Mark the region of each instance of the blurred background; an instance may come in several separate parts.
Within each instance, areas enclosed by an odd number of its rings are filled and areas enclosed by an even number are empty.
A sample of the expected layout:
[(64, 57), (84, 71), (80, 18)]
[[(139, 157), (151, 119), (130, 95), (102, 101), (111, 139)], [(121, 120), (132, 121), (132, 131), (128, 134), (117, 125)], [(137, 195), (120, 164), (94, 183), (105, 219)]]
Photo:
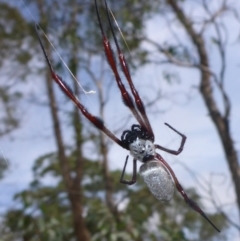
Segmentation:
[[(150, 0), (146, 1), (125, 0), (121, 1), (109, 0), (108, 4), (116, 19), (122, 34), (112, 19), (116, 35), (129, 66), (135, 86), (143, 100), (155, 134), (155, 143), (174, 150), (179, 147), (181, 138), (164, 125), (165, 121), (188, 137), (183, 153), (177, 156), (159, 152), (172, 168), (188, 195), (195, 200), (221, 232), (217, 233), (210, 224), (188, 206), (177, 191), (170, 203), (162, 203), (153, 197), (139, 175), (136, 184), (130, 187), (119, 183), (122, 170), (128, 152), (114, 143), (93, 126), (88, 121), (52, 80), (35, 33), (34, 20), (38, 23), (72, 72), (77, 77), (78, 83), (73, 78), (50, 43), (41, 32), (42, 40), (53, 66), (90, 112), (102, 119), (107, 127), (120, 138), (123, 131), (137, 123), (122, 101), (121, 95), (104, 53), (101, 34), (93, 0), (33, 0), (9, 1), (0, 0), (0, 174), (0, 240), (8, 241), (57, 240), (91, 241), (98, 240), (123, 241), (214, 240), (240, 240), (240, 178), (239, 155), (240, 118), (239, 71), (240, 3), (228, 0)], [(109, 39), (113, 42), (103, 1), (97, 1), (103, 26)], [(130, 179), (132, 171), (132, 157), (128, 163), (126, 179)], [(119, 71), (125, 86), (129, 88), (119, 65)]]

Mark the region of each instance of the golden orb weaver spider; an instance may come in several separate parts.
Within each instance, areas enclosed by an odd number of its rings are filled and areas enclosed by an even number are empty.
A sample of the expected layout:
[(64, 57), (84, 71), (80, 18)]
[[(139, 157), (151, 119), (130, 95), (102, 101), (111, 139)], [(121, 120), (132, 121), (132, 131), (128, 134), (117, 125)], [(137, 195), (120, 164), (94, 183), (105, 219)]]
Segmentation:
[(129, 94), (121, 80), (111, 45), (104, 31), (101, 20), (96, 0), (94, 0), (98, 21), (102, 36), (103, 44), (107, 60), (114, 74), (115, 79), (122, 96), (125, 105), (128, 107), (139, 124), (132, 125), (131, 130), (125, 130), (120, 139), (116, 136), (106, 127), (101, 119), (89, 113), (85, 107), (80, 102), (60, 76), (56, 74), (52, 66), (44, 48), (38, 31), (39, 25), (35, 25), (37, 36), (42, 50), (51, 73), (52, 78), (60, 87), (63, 92), (72, 100), (82, 113), (93, 125), (104, 133), (117, 144), (123, 148), (130, 151), (130, 153), (133, 157), (133, 174), (131, 180), (125, 180), (124, 177), (126, 167), (128, 160), (128, 156), (127, 156), (120, 180), (121, 183), (129, 185), (136, 183), (137, 177), (137, 161), (141, 161), (143, 164), (140, 168), (140, 172), (149, 189), (156, 198), (162, 201), (168, 201), (173, 197), (174, 189), (174, 182), (178, 191), (182, 196), (188, 205), (201, 215), (219, 232), (220, 231), (209, 219), (197, 204), (191, 199), (187, 195), (178, 180), (174, 172), (167, 162), (163, 159), (161, 155), (156, 152), (157, 149), (176, 155), (180, 154), (182, 151), (187, 137), (165, 122), (165, 124), (182, 138), (180, 146), (178, 150), (171, 150), (154, 143), (154, 134), (150, 123), (146, 113), (144, 105), (133, 83), (127, 63), (118, 43), (113, 28), (110, 18), (109, 9), (106, 0), (104, 0), (108, 21), (114, 40), (118, 54), (119, 61), (124, 75), (130, 87), (132, 96)]

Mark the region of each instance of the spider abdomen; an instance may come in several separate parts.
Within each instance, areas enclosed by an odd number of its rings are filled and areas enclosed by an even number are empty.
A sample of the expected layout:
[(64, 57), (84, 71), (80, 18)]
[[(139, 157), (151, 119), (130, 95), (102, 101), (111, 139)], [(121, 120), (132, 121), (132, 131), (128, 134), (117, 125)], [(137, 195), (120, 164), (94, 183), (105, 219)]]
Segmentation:
[(158, 200), (167, 202), (171, 200), (174, 194), (175, 187), (171, 176), (167, 169), (166, 168), (162, 163), (157, 160), (150, 160), (142, 165), (140, 168), (140, 173), (149, 189), (151, 192)]
[(155, 156), (155, 147), (152, 141), (148, 140), (141, 139), (139, 138), (135, 138), (137, 139), (130, 144), (129, 145), (130, 154), (136, 159), (143, 162), (147, 161), (150, 157), (151, 158)]

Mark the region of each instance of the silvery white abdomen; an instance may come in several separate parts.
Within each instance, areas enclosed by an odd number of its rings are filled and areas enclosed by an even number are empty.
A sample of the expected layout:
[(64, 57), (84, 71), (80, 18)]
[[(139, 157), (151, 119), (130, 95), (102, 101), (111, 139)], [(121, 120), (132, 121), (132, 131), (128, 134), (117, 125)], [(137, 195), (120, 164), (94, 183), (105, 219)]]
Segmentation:
[(172, 178), (170, 174), (166, 168), (161, 162), (154, 159), (153, 160), (145, 162), (140, 168), (140, 173), (144, 180), (144, 181), (153, 195), (159, 200), (162, 201), (170, 201), (172, 198), (174, 193), (175, 187)]

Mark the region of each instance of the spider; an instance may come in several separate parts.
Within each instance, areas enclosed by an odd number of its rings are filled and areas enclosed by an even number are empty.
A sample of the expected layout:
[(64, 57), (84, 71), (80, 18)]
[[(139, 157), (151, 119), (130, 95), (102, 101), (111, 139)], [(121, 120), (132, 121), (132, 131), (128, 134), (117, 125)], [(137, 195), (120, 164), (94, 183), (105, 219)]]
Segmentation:
[(125, 171), (128, 161), (128, 155), (126, 158), (119, 183), (131, 185), (137, 182), (137, 161), (144, 163), (140, 168), (140, 172), (143, 177), (145, 182), (150, 190), (156, 198), (162, 201), (168, 201), (172, 198), (174, 190), (173, 180), (176, 187), (188, 205), (202, 216), (219, 232), (220, 231), (210, 220), (197, 204), (191, 199), (187, 195), (177, 178), (173, 170), (160, 154), (155, 151), (158, 149), (174, 155), (179, 155), (183, 150), (186, 140), (186, 136), (178, 131), (167, 123), (164, 124), (181, 136), (181, 142), (178, 150), (173, 150), (166, 148), (154, 143), (155, 137), (143, 103), (133, 83), (127, 63), (118, 43), (110, 18), (109, 9), (106, 0), (104, 0), (105, 7), (109, 24), (113, 37), (122, 71), (130, 87), (132, 97), (126, 89), (120, 77), (113, 51), (110, 43), (104, 31), (101, 20), (98, 7), (96, 0), (94, 0), (99, 25), (101, 32), (103, 44), (107, 60), (114, 74), (117, 84), (122, 96), (124, 104), (128, 107), (139, 124), (132, 125), (130, 130), (123, 131), (120, 139), (116, 136), (106, 127), (101, 119), (89, 113), (85, 107), (80, 102), (60, 76), (56, 74), (46, 53), (38, 31), (39, 25), (35, 23), (35, 28), (39, 42), (51, 74), (52, 78), (60, 87), (63, 92), (70, 98), (83, 114), (96, 128), (100, 130), (121, 147), (129, 151), (131, 156), (133, 156), (133, 172), (131, 180), (124, 180)]

